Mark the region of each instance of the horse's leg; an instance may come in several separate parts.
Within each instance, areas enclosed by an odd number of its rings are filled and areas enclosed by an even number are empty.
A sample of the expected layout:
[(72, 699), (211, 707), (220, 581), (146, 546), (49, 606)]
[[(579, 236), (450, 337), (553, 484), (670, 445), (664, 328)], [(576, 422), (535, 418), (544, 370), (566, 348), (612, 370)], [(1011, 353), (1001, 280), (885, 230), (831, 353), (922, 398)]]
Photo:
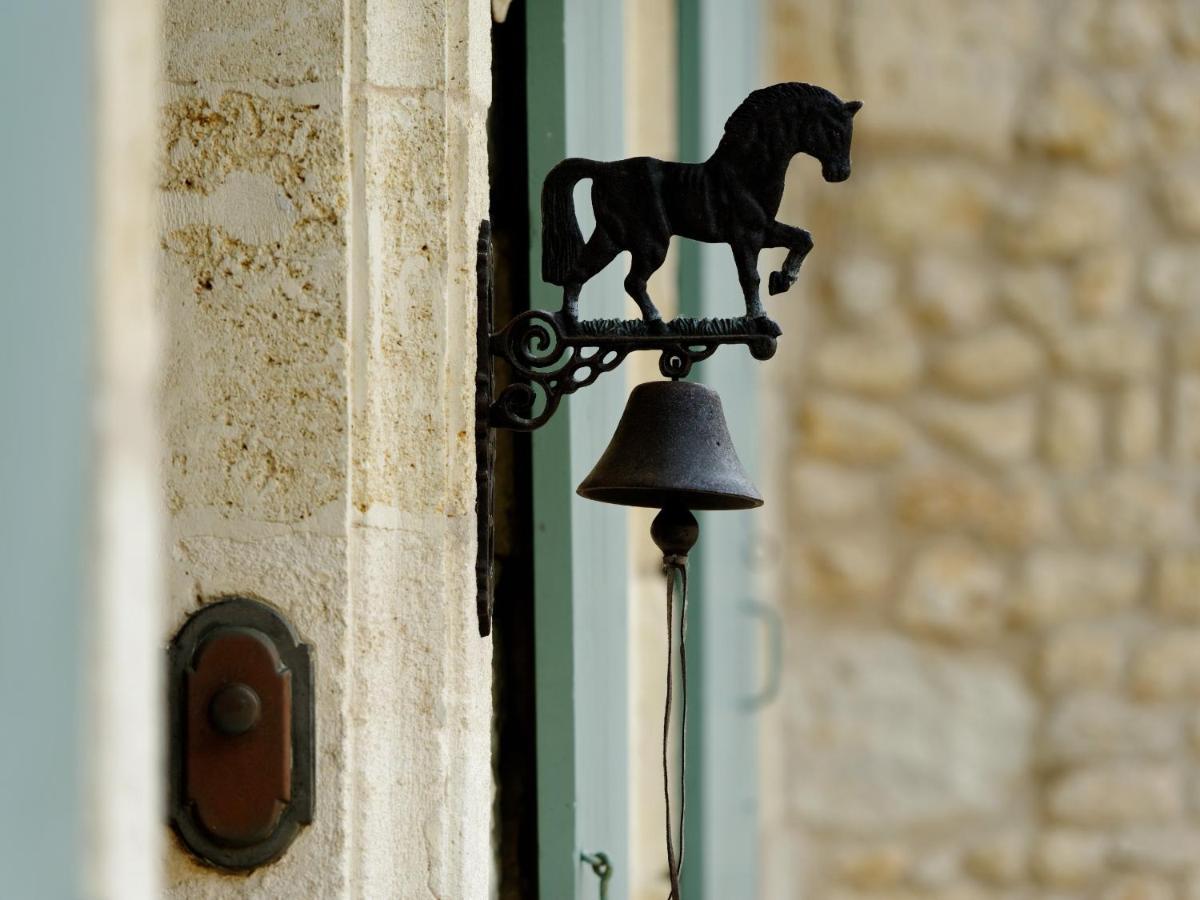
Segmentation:
[(602, 228), (597, 227), (585, 245), (571, 278), (564, 287), (564, 296), (563, 315), (568, 322), (577, 322), (578, 310), (578, 300), (583, 284), (608, 265), (620, 251)]
[(751, 318), (766, 317), (759, 295), (760, 278), (757, 269), (757, 258), (761, 248), (748, 243), (741, 243), (731, 245), (740, 283), (744, 294), (746, 309), (746, 315)]
[(664, 262), (667, 250), (666, 245), (648, 242), (632, 252), (631, 269), (624, 282), (625, 289), (638, 305), (644, 320), (652, 331), (660, 331), (664, 329), (660, 313), (647, 292), (647, 280)]
[(789, 251), (780, 270), (771, 273), (769, 279), (769, 291), (771, 295), (779, 294), (789, 289), (795, 282), (804, 259), (814, 246), (810, 233), (803, 229), (775, 222), (768, 227), (764, 246), (787, 247)]

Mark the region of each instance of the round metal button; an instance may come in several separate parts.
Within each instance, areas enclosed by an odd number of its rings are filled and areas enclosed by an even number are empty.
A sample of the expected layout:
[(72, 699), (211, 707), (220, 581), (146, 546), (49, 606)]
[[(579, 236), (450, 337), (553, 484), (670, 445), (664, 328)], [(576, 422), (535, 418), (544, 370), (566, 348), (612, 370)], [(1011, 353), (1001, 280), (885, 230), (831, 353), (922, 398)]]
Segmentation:
[(212, 698), (209, 708), (209, 718), (215, 729), (226, 736), (239, 736), (249, 731), (258, 723), (261, 713), (261, 701), (254, 689), (244, 683), (233, 683), (222, 687)]

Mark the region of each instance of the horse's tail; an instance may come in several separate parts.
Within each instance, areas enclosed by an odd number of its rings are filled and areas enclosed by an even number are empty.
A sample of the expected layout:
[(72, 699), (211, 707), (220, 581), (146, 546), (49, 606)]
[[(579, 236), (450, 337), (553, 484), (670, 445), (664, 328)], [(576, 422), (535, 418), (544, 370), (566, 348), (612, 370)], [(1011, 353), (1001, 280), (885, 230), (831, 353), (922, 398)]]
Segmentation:
[(556, 285), (564, 285), (575, 269), (584, 246), (583, 239), (574, 210), (573, 189), (578, 181), (593, 174), (600, 164), (588, 159), (570, 158), (559, 163), (548, 173), (543, 184), (541, 199), (542, 225), (542, 277), (545, 282)]

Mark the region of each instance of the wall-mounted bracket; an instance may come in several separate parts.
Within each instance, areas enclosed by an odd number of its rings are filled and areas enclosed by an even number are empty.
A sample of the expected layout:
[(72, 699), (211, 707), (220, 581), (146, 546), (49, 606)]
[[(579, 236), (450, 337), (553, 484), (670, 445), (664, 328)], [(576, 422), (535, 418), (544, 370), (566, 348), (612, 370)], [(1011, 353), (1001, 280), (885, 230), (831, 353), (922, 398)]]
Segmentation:
[[(490, 635), (493, 594), (495, 428), (532, 432), (551, 419), (563, 398), (595, 382), (601, 374), (614, 370), (634, 351), (658, 351), (661, 375), (675, 379), (686, 377), (695, 363), (711, 357), (722, 344), (745, 344), (755, 359), (766, 360), (775, 354), (780, 327), (766, 316), (713, 319), (681, 318), (651, 325), (641, 320), (602, 320), (568, 321), (562, 313), (531, 309), (515, 317), (497, 332), (493, 321), (490, 223), (483, 221), (480, 227), (477, 248), (478, 321), (477, 326), (476, 426), (478, 552), (476, 565), (478, 626), (482, 636)], [(496, 396), (493, 360), (502, 359), (511, 369), (513, 380)]]
[(170, 821), (185, 846), (205, 863), (225, 869), (244, 870), (267, 864), (282, 854), (313, 814), (315, 774), (313, 678), (309, 648), (300, 642), (288, 622), (274, 608), (253, 599), (233, 598), (206, 605), (188, 619), (170, 646), (168, 654), (170, 745)]

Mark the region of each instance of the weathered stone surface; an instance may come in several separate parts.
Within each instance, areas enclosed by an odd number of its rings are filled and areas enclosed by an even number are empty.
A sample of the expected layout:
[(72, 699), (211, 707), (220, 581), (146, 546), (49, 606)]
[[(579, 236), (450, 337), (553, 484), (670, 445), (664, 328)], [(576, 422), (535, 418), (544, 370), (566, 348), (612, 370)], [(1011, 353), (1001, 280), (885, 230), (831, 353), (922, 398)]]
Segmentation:
[(909, 301), (918, 321), (936, 330), (951, 333), (962, 333), (970, 330), (985, 319), (991, 307), (991, 292), (990, 287), (978, 261), (967, 257), (935, 252), (921, 254), (914, 262)]
[(988, 885), (1000, 887), (1014, 886), (1024, 881), (1028, 873), (1030, 861), (1030, 837), (1022, 830), (1014, 828), (988, 837), (970, 847), (965, 855), (965, 869), (974, 878)]
[(908, 525), (922, 530), (962, 532), (1005, 544), (1026, 545), (1053, 532), (1056, 514), (1051, 499), (1030, 482), (1017, 479), (996, 482), (959, 468), (917, 470), (901, 478), (896, 487), (896, 513), (900, 520)]
[(1121, 185), (1095, 178), (1063, 173), (1047, 182), (1039, 181), (1018, 190), (1007, 199), (1002, 212), (1003, 234), (1006, 246), (1015, 256), (1026, 258), (1043, 257), (1065, 259), (1083, 251), (1115, 244), (1119, 238), (1124, 217), (1126, 197)]
[(1174, 423), (1175, 429), (1173, 444), (1174, 456), (1181, 464), (1190, 465), (1200, 461), (1200, 375), (1190, 375), (1179, 379), (1176, 388)]
[(1046, 411), (1044, 449), (1047, 460), (1057, 468), (1073, 471), (1083, 470), (1097, 463), (1103, 451), (1103, 412), (1098, 396), (1092, 391), (1072, 385), (1060, 385), (1051, 390)]
[(1085, 762), (1110, 758), (1130, 757), (1134, 758), (1167, 757), (1181, 745), (1181, 726), (1172, 710), (1148, 705), (1139, 705), (1098, 691), (1065, 698), (1053, 707), (1043, 738), (1043, 756), (1053, 764)]
[(1020, 53), (1034, 37), (1035, 20), (1029, 0), (1019, 0), (1001, 5), (975, 3), (964, 6), (949, 0), (910, 0), (904, 3), (870, 0), (854, 7), (849, 24), (860, 91), (878, 103), (877, 115), (862, 126), (866, 135), (906, 144), (963, 148), (997, 156), (1008, 155), (1018, 108)]
[(1074, 305), (1081, 318), (1092, 319), (1110, 318), (1127, 310), (1132, 304), (1136, 272), (1135, 256), (1126, 248), (1112, 247), (1090, 253), (1079, 262), (1074, 275)]
[(1009, 327), (999, 327), (987, 332), (951, 344), (934, 360), (933, 371), (939, 381), (949, 389), (967, 396), (984, 398), (1002, 396), (1026, 386), (1036, 378), (1043, 365), (1043, 354), (1038, 345), (1019, 330)]
[(1200, 551), (1176, 551), (1166, 553), (1158, 563), (1154, 596), (1157, 609), (1165, 615), (1195, 621), (1200, 619)]
[(1156, 699), (1200, 696), (1200, 629), (1177, 629), (1158, 633), (1144, 640), (1135, 652), (1130, 675), (1131, 688), (1141, 697)]
[(1145, 296), (1155, 308), (1165, 312), (1192, 310), (1200, 308), (1200, 248), (1192, 246), (1153, 247), (1149, 254), (1144, 279)]
[(910, 439), (908, 425), (894, 413), (882, 407), (834, 396), (817, 396), (810, 400), (801, 412), (800, 427), (804, 450), (809, 454), (850, 464), (875, 465), (898, 459), (906, 452)]
[(1175, 900), (1176, 893), (1171, 881), (1159, 877), (1147, 876), (1127, 876), (1119, 878), (1103, 892), (1102, 900)]
[(1058, 629), (1048, 638), (1041, 655), (1041, 681), (1046, 690), (1056, 692), (1078, 689), (1114, 688), (1122, 672), (1125, 660), (1125, 645), (1120, 631), (1092, 626), (1076, 626)]
[(828, 386), (870, 396), (887, 397), (905, 393), (913, 388), (921, 374), (921, 355), (919, 346), (910, 334), (889, 331), (861, 333), (834, 337), (824, 341), (813, 363), (817, 377)]
[(1160, 352), (1156, 334), (1132, 322), (1112, 322), (1077, 328), (1064, 334), (1054, 348), (1060, 364), (1071, 373), (1109, 383), (1114, 383), (1153, 376), (1159, 362)]
[(1183, 781), (1178, 770), (1168, 765), (1117, 762), (1085, 767), (1070, 772), (1058, 779), (1049, 792), (1048, 803), (1050, 814), (1059, 821), (1082, 826), (1105, 826), (1174, 820), (1183, 812)]
[(1124, 161), (1129, 156), (1131, 140), (1124, 122), (1100, 89), (1081, 72), (1062, 67), (1049, 74), (1025, 110), (1019, 134), (1026, 147), (1054, 158), (1078, 160), (1095, 167), (1107, 168)]
[(977, 247), (991, 216), (1000, 189), (994, 177), (981, 167), (939, 160), (918, 162), (890, 161), (864, 172), (851, 200), (853, 217), (890, 248), (901, 250), (935, 247), (969, 250)]
[(1200, 173), (1194, 165), (1188, 168), (1173, 168), (1164, 174), (1160, 190), (1160, 197), (1164, 213), (1168, 221), (1181, 233), (1192, 236), (1200, 235)]
[(1155, 871), (1173, 874), (1183, 874), (1192, 869), (1200, 857), (1200, 831), (1187, 826), (1137, 826), (1121, 832), (1113, 841), (1110, 853), (1113, 864), (1117, 867), (1139, 871)]
[(1120, 472), (1078, 488), (1067, 499), (1067, 516), (1084, 540), (1100, 543), (1135, 544), (1155, 544), (1175, 540), (1187, 531), (1192, 521), (1192, 510), (1187, 496), (1181, 493), (1175, 485), (1165, 479), (1124, 472)]
[(1114, 434), (1115, 450), (1118, 458), (1125, 463), (1145, 463), (1157, 456), (1161, 440), (1161, 401), (1154, 386), (1140, 385), (1127, 388), (1117, 398), (1115, 409)]
[(796, 581), (794, 596), (810, 604), (823, 605), (846, 601), (859, 601), (878, 597), (890, 583), (893, 569), (893, 550), (880, 537), (858, 532), (816, 538), (802, 549), (793, 574)]
[(1128, 556), (1070, 551), (1039, 550), (1033, 553), (1023, 564), (1019, 585), (1015, 593), (1013, 614), (1016, 622), (1033, 627), (1043, 627), (1071, 620), (1119, 612), (1133, 606), (1142, 582), (1142, 569), (1136, 559)]
[(878, 476), (869, 472), (821, 462), (805, 462), (794, 468), (792, 484), (792, 508), (806, 520), (826, 523), (851, 521), (877, 515), (881, 494)]
[(1039, 882), (1049, 886), (1059, 888), (1077, 888), (1089, 885), (1104, 871), (1107, 843), (1102, 835), (1074, 829), (1056, 828), (1043, 833), (1036, 846), (1034, 864)]
[(999, 632), (1005, 619), (1004, 573), (998, 565), (972, 545), (959, 541), (944, 541), (925, 548), (913, 564), (897, 613), (900, 622), (912, 631), (938, 638), (961, 641), (989, 637)]
[(890, 317), (896, 306), (898, 275), (895, 265), (877, 256), (864, 255), (837, 261), (831, 276), (831, 285), (834, 303), (841, 317), (856, 324), (876, 325)]
[(838, 864), (840, 880), (849, 886), (862, 889), (896, 888), (902, 884), (913, 863), (912, 854), (903, 846), (896, 844), (883, 844), (871, 846), (854, 848), (841, 852)]
[(1050, 338), (1056, 338), (1071, 322), (1071, 287), (1065, 274), (1060, 267), (1044, 264), (1013, 266), (1007, 271), (1001, 281), (1001, 293), (1005, 307), (1021, 322), (1036, 332)]
[(1020, 680), (1004, 667), (930, 650), (880, 632), (840, 631), (821, 635), (792, 654), (788, 675), (787, 729), (790, 771), (796, 773), (788, 788), (796, 814), (813, 826), (837, 832), (887, 834), (899, 829), (930, 825), (1002, 808), (1025, 768), (1033, 713), (1030, 698)]
[(1020, 462), (1030, 457), (1035, 442), (1036, 410), (1031, 402), (1021, 399), (994, 403), (986, 406), (947, 400), (931, 400), (921, 404), (920, 418), (930, 433), (954, 448), (991, 463), (1008, 464)]

